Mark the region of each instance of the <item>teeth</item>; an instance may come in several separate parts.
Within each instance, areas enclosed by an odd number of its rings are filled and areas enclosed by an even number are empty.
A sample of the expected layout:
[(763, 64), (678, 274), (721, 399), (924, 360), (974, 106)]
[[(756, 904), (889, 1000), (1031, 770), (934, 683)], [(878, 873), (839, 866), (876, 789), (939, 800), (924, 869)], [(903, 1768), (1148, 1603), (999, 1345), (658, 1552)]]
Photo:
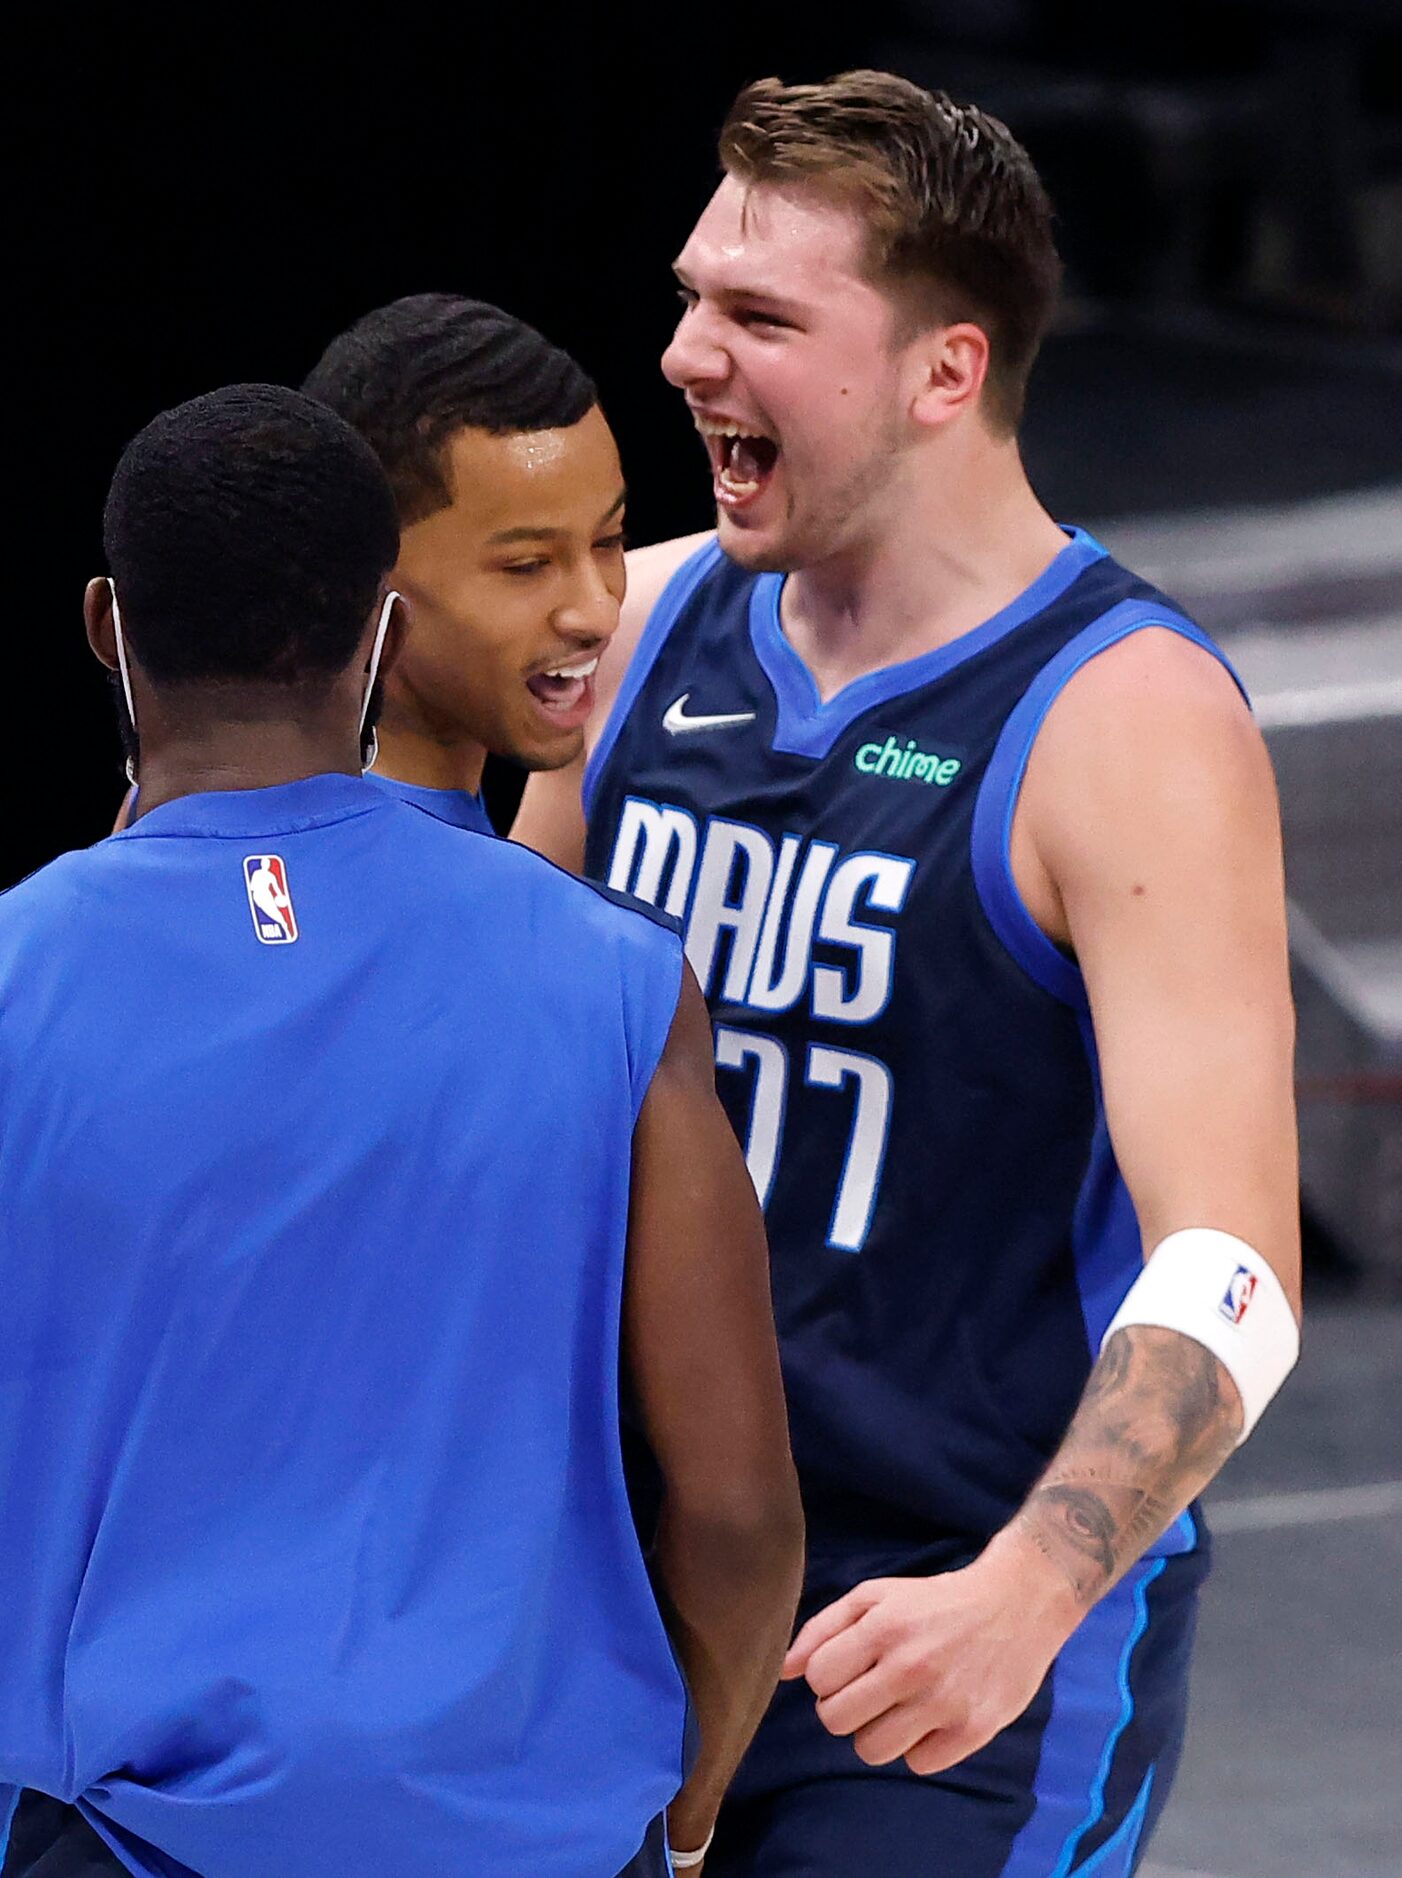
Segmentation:
[(593, 657), (572, 665), (562, 665), (548, 670), (542, 675), (553, 678), (579, 679), (590, 676), (597, 668), (599, 661), (598, 654)]
[(702, 435), (735, 440), (745, 437), (765, 437), (765, 433), (752, 428), (743, 428), (729, 422), (724, 422), (698, 417), (694, 420)]

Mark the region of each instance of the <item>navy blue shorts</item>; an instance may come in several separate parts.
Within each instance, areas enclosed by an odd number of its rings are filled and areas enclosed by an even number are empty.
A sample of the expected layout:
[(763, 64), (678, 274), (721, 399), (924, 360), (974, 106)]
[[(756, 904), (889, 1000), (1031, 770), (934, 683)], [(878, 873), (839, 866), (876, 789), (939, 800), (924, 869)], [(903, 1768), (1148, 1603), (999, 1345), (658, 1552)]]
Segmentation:
[(1197, 1554), (1142, 1562), (1090, 1612), (1062, 1652), (1027, 1712), (980, 1751), (941, 1775), (915, 1776), (901, 1763), (875, 1769), (860, 1762), (849, 1740), (831, 1737), (817, 1719), (812, 1693), (803, 1682), (782, 1685), (726, 1800), (704, 1878), (850, 1878), (876, 1872), (884, 1878), (1066, 1878), (1070, 1873), (1125, 1878), (1135, 1870), (1176, 1773), (1185, 1724), (1189, 1662), (1204, 1558)]
[(672, 1869), (668, 1855), (663, 1816), (659, 1816), (650, 1828), (643, 1846), (635, 1858), (618, 1874), (618, 1878), (671, 1878)]
[(107, 1874), (131, 1875), (76, 1809), (40, 1793), (26, 1792), (21, 1796), (14, 1815), (3, 1865), (4, 1878), (107, 1878)]

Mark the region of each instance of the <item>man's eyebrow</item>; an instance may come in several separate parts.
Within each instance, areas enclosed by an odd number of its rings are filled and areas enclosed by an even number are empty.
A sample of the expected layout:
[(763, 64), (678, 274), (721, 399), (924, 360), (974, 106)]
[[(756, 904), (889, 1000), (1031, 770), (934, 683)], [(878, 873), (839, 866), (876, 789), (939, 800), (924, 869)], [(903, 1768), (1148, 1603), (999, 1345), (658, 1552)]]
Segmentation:
[[(489, 536), (486, 543), (489, 547), (509, 545), (519, 543), (548, 541), (557, 539), (569, 531), (561, 529), (528, 525), (504, 529)], [(624, 506), (627, 498), (626, 488), (620, 490), (614, 501), (601, 519), (600, 525), (616, 516)]]
[(532, 542), (556, 538), (561, 531), (542, 527), (519, 526), (499, 531), (489, 536), (487, 542), (487, 546), (505, 545), (520, 542)]
[[(791, 296), (758, 284), (742, 284), (717, 287), (713, 297), (722, 301), (762, 302), (790, 313), (801, 311), (803, 303)], [(672, 271), (680, 284), (689, 292), (697, 291), (692, 281), (679, 263), (673, 263)]]

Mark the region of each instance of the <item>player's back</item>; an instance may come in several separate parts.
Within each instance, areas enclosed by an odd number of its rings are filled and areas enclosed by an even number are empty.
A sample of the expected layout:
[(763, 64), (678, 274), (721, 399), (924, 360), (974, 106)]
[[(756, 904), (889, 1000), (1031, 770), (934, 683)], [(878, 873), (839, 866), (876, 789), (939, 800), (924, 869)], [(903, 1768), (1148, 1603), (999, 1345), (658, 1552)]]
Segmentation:
[(66, 857), (0, 900), (0, 1276), (9, 1327), (0, 1412), (0, 1779), (76, 1799), (140, 1870), (172, 1870), (149, 1847), (208, 1878), (403, 1869), (519, 1872), (568, 1878), (623, 1866), (679, 1781), (683, 1695), (629, 1518), (618, 1456), (616, 1378), (632, 1128), (675, 1010), (681, 957), (673, 935), (519, 850), (445, 826), (356, 778), (327, 775), (277, 789), (181, 798), (91, 851)]

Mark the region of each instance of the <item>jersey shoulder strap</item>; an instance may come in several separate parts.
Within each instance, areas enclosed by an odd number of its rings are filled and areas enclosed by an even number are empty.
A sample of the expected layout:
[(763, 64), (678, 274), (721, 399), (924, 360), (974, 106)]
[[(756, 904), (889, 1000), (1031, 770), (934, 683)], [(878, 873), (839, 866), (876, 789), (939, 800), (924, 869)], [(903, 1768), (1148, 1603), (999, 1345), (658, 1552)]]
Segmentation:
[(1000, 734), (977, 797), (972, 828), (972, 864), (976, 891), (991, 925), (1008, 952), (1035, 982), (1057, 999), (1083, 1012), (1089, 1008), (1080, 969), (1042, 930), (1026, 908), (1012, 873), (1011, 834), (1017, 801), (1035, 740), (1053, 704), (1072, 677), (1091, 659), (1133, 633), (1158, 626), (1190, 640), (1223, 664), (1250, 705), (1244, 684), (1219, 647), (1201, 628), (1162, 599), (1132, 598), (1118, 603), (1070, 639), (1041, 669), (1010, 714)]

